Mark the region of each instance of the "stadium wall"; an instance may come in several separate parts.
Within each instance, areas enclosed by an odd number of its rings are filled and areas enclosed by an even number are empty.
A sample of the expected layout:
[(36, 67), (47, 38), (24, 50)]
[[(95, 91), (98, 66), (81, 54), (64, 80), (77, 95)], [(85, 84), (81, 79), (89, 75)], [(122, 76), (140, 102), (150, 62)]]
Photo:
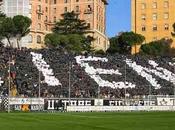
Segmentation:
[[(62, 99), (58, 98), (11, 98), (8, 100), (9, 99), (5, 97), (3, 99), (3, 96), (0, 100), (1, 111), (2, 110), (7, 111), (8, 109), (8, 105), (10, 106), (11, 111), (57, 111), (78, 112), (92, 112), (103, 111), (101, 112), (110, 111), (108, 112), (117, 111), (175, 111), (175, 98), (169, 97), (159, 97), (152, 99), (142, 99), (138, 100), (130, 99), (125, 100), (123, 99), (84, 99), (78, 98), (70, 99), (66, 98)], [(10, 102), (9, 105), (7, 101), (11, 101)]]
[(106, 112), (121, 111), (175, 111), (175, 106), (68, 106), (67, 109), (68, 112)]

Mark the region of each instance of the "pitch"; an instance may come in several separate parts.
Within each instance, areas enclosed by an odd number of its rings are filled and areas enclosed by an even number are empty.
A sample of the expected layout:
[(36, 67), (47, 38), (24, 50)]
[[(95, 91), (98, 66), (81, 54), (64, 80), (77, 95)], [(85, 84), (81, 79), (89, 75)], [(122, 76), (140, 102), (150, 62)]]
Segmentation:
[(11, 114), (4, 113), (0, 113), (0, 130), (175, 130), (175, 124), (174, 126), (175, 118), (175, 113), (173, 112), (134, 112), (128, 113), (120, 112), (116, 112), (114, 113), (9, 113)]

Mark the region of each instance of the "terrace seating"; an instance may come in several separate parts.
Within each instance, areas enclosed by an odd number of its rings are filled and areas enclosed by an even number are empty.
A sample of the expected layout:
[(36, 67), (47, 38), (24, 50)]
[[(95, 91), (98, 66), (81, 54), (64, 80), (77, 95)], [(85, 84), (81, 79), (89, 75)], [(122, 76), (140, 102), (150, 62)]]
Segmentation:
[[(71, 91), (71, 97), (78, 98), (92, 98), (96, 97), (107, 98), (112, 98), (135, 97), (147, 95), (151, 94), (154, 95), (158, 94), (161, 95), (167, 95), (173, 94), (173, 90), (175, 83), (175, 78), (174, 65), (171, 57), (150, 57), (125, 55), (118, 55), (120, 54), (102, 56), (98, 55), (77, 55), (69, 53), (66, 53), (58, 49), (49, 49), (33, 50), (24, 48), (20, 50), (10, 48), (0, 47), (0, 95), (8, 95), (9, 57), (12, 63), (10, 66), (11, 70), (11, 96), (28, 97), (39, 97), (39, 81), (40, 81), (41, 95), (43, 97), (61, 97), (59, 98), (69, 97), (69, 86)], [(39, 78), (39, 71), (40, 73), (40, 79)]]

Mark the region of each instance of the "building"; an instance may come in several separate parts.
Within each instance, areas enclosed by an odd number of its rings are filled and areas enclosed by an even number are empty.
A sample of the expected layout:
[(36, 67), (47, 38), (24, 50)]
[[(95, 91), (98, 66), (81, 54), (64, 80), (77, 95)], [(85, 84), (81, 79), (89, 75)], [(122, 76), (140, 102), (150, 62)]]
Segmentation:
[[(131, 16), (132, 20), (131, 27), (134, 32), (144, 35), (146, 39), (146, 43), (163, 38), (169, 38), (173, 39), (172, 35), (171, 37), (171, 33), (173, 30), (172, 24), (175, 23), (175, 0), (131, 0)], [(172, 47), (175, 47), (175, 38), (174, 41), (172, 45)]]
[(62, 13), (74, 11), (78, 14), (79, 14), (79, 18), (85, 20), (90, 26), (91, 34), (88, 34), (95, 38), (95, 41), (93, 41), (92, 46), (96, 49), (101, 49), (106, 50), (109, 46), (109, 41), (105, 34), (106, 28), (106, 5), (108, 4), (106, 0), (4, 0), (3, 3), (3, 7), (4, 11), (7, 15), (12, 17), (15, 15), (21, 14), (30, 17), (32, 20), (31, 31), (30, 33), (26, 39), (28, 39), (28, 42), (24, 45), (30, 48), (39, 48), (44, 47), (44, 38), (46, 34), (51, 33), (51, 30), (55, 23), (57, 21), (62, 18), (61, 15)]

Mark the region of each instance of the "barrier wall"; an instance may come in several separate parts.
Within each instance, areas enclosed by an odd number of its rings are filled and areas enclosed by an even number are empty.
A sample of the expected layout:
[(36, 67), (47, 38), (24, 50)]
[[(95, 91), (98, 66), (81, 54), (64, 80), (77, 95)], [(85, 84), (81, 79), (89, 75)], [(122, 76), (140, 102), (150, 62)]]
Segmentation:
[[(8, 111), (9, 105), (11, 110), (20, 111), (25, 111), (23, 110), (32, 111), (63, 111), (63, 110), (71, 112), (71, 111), (75, 112), (76, 111), (82, 112), (95, 111), (175, 111), (175, 98), (159, 97), (150, 100), (146, 99), (135, 100), (131, 99), (123, 100), (125, 99), (85, 99), (75, 98), (70, 99), (64, 98), (65, 99), (57, 98), (11, 98), (8, 100), (7, 96), (6, 98), (0, 98), (0, 110), (4, 111)], [(9, 103), (7, 102), (10, 101)]]
[(175, 106), (67, 106), (67, 111), (70, 112), (98, 112), (98, 111), (102, 112), (106, 112), (121, 111), (175, 111)]

